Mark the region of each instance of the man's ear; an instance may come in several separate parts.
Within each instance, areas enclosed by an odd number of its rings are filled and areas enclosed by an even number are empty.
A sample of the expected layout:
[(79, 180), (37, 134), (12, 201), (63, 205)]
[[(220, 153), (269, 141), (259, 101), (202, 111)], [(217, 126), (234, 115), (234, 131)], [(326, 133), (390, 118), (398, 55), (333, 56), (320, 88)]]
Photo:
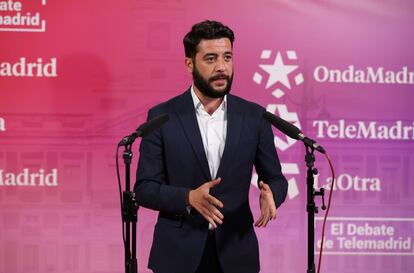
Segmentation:
[(192, 73), (194, 68), (194, 63), (192, 58), (186, 57), (185, 60), (185, 64), (189, 73)]

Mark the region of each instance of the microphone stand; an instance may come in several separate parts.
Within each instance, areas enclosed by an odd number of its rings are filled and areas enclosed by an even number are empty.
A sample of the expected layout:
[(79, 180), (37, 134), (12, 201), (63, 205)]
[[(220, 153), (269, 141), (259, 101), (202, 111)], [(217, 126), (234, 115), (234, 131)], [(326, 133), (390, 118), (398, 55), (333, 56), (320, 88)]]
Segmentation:
[[(137, 128), (135, 132), (123, 138), (118, 144), (118, 149), (122, 146), (126, 148), (123, 153), (123, 157), (125, 166), (125, 190), (122, 195), (122, 214), (123, 228), (125, 224), (125, 232), (126, 234), (124, 238), (125, 254), (125, 273), (137, 273), (138, 265), (136, 254), (136, 235), (137, 213), (139, 206), (136, 200), (134, 192), (130, 191), (130, 167), (133, 155), (131, 148), (133, 143), (138, 137), (142, 137), (161, 126), (170, 119), (168, 114), (163, 114), (149, 120)], [(131, 226), (132, 228), (132, 239), (131, 236)]]
[[(130, 191), (130, 167), (133, 155), (131, 150), (132, 144), (126, 143), (124, 146), (123, 158), (125, 166), (125, 191), (123, 191), (123, 199), (122, 216), (122, 220), (126, 227), (125, 229), (126, 233), (125, 254), (125, 273), (137, 273), (138, 264), (136, 254), (136, 230), (137, 218), (138, 204), (135, 198), (135, 193)], [(132, 239), (131, 236), (131, 226), (132, 228)]]
[(306, 208), (308, 215), (308, 264), (307, 273), (315, 273), (314, 253), (315, 229), (314, 225), (315, 219), (315, 213), (318, 213), (318, 208), (315, 204), (315, 196), (321, 196), (323, 204), (321, 209), (325, 210), (326, 208), (324, 201), (324, 195), (325, 189), (321, 188), (319, 191), (315, 191), (314, 186), (314, 175), (318, 174), (318, 170), (314, 166), (315, 158), (314, 154), (315, 148), (312, 146), (305, 143), (306, 150), (305, 160), (307, 167), (307, 204)]
[(282, 132), (293, 139), (301, 140), (304, 144), (306, 149), (305, 161), (307, 166), (307, 203), (306, 208), (308, 215), (308, 266), (307, 273), (315, 273), (314, 252), (315, 230), (314, 224), (315, 222), (315, 213), (318, 213), (318, 208), (315, 204), (315, 196), (321, 196), (322, 200), (322, 209), (325, 210), (326, 208), (324, 201), (324, 195), (325, 189), (321, 187), (319, 191), (315, 191), (314, 186), (314, 175), (318, 175), (318, 170), (314, 166), (315, 159), (314, 152), (316, 150), (323, 154), (326, 153), (325, 149), (313, 140), (305, 136), (300, 129), (296, 127), (289, 122), (269, 112), (265, 112), (263, 115), (265, 119)]

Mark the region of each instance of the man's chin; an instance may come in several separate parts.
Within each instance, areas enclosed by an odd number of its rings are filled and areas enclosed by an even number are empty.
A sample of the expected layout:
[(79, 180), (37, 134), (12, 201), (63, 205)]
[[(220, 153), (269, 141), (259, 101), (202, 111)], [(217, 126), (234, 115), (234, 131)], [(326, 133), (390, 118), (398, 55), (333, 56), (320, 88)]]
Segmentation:
[(226, 87), (226, 86), (222, 88), (218, 89), (216, 88), (212, 88), (212, 86), (210, 86), (209, 91), (204, 90), (204, 92), (201, 92), (205, 95), (212, 98), (221, 98), (225, 96), (225, 95), (229, 93)]
[(212, 94), (211, 95), (216, 98), (220, 98), (225, 96), (228, 93), (227, 90), (223, 89), (224, 90), (214, 90), (214, 93)]

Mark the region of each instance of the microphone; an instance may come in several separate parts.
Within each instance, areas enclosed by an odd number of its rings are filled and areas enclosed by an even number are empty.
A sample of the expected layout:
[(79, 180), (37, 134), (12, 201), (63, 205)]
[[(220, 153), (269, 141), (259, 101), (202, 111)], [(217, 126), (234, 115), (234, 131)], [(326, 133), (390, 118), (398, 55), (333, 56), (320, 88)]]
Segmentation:
[(283, 119), (267, 111), (263, 115), (265, 119), (279, 130), (288, 136), (294, 139), (300, 140), (306, 144), (304, 145), (311, 147), (316, 150), (324, 154), (326, 153), (325, 149), (315, 141), (305, 136), (300, 129)]
[(169, 115), (167, 114), (164, 114), (157, 116), (142, 124), (130, 135), (126, 136), (119, 142), (118, 146), (123, 146), (132, 144), (135, 140), (136, 138), (145, 136), (154, 130), (158, 129), (160, 127), (169, 120)]

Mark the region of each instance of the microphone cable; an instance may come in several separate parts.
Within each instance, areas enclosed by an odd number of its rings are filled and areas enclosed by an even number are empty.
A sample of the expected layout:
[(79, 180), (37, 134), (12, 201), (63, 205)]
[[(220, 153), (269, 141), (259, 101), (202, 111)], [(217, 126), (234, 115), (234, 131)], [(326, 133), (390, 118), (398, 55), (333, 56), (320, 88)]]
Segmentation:
[(317, 273), (320, 273), (321, 261), (322, 261), (323, 247), (325, 235), (325, 231), (326, 223), (329, 212), (331, 206), (332, 194), (334, 189), (335, 183), (335, 174), (332, 162), (327, 153), (324, 153), (325, 156), (328, 161), (330, 167), (332, 179), (331, 187), (329, 195), (328, 204), (325, 214), (323, 222), (322, 230), (322, 234), (320, 250), (318, 262), (318, 266)]

